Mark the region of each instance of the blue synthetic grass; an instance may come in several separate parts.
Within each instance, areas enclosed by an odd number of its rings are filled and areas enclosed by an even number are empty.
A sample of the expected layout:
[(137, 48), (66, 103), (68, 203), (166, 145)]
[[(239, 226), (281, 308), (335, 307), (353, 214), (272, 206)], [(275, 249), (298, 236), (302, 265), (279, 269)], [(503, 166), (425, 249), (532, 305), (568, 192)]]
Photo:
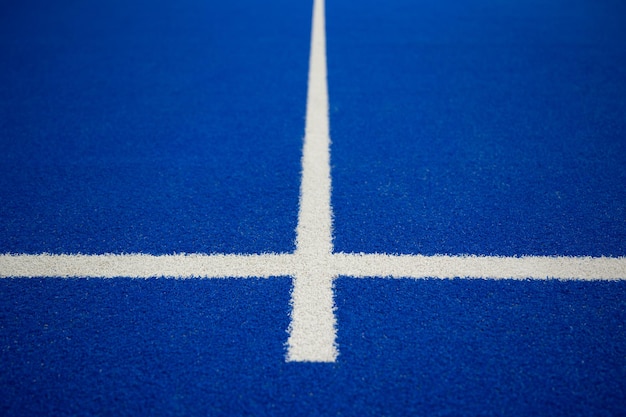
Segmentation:
[(9, 7), (1, 18), (4, 68), (0, 71), (2, 122), (2, 148), (0, 193), (3, 197), (0, 252), (35, 253), (46, 252), (61, 253), (286, 252), (294, 249), (310, 32), (310, 6), (285, 1), (251, 7), (250, 2), (152, 2), (146, 1), (68, 2), (52, 3), (34, 0)]
[(329, 79), (334, 170), (335, 250), (350, 252), (372, 252), (474, 254), (514, 256), (526, 255), (623, 256), (626, 252), (626, 52), (626, 5), (616, 1), (442, 1), (415, 2), (402, 0), (383, 2), (367, 1), (328, 1)]
[(557, 415), (622, 415), (626, 388), (624, 355), (626, 338), (622, 325), (626, 319), (626, 283), (525, 282), (503, 281), (425, 281), (339, 278), (335, 287), (341, 356), (336, 364), (284, 363), (284, 343), (289, 317), (289, 279), (278, 278), (267, 280), (63, 280), (59, 279), (7, 280), (0, 281), (2, 368), (0, 377), (2, 415), (265, 415), (269, 416), (324, 415), (376, 416), (385, 415)]
[[(285, 363), (291, 279), (131, 280), (123, 279), (0, 279), (0, 414), (10, 416), (47, 415), (400, 416), (623, 415), (626, 407), (626, 282), (338, 279), (334, 285), (340, 356), (335, 364)], [(0, 2), (0, 253), (240, 253), (289, 252), (294, 250), (306, 92), (311, 2), (234, 0), (229, 2), (47, 1)], [(626, 8), (620, 1), (366, 1), (326, 0), (335, 247), (336, 251), (430, 254), (626, 256)]]

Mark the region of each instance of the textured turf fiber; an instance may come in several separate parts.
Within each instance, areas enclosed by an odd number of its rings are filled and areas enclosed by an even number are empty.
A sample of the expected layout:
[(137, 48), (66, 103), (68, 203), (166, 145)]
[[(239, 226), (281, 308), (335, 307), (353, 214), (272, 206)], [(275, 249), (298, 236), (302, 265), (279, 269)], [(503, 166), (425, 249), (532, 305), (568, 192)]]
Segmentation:
[(244, 1), (223, 3), (188, 1), (179, 2), (113, 1), (63, 2), (52, 4), (32, 0), (13, 5), (0, 17), (3, 35), (3, 62), (11, 64), (0, 72), (0, 93), (2, 151), (0, 183), (1, 252), (105, 253), (244, 252), (291, 251), (294, 247), (310, 30), (310, 6), (282, 1), (263, 6)]
[[(335, 363), (302, 363), (286, 361), (292, 316), (292, 277), (191, 279), (67, 278), (0, 278), (0, 415), (5, 416), (549, 416), (620, 416), (626, 408), (626, 271), (616, 281), (337, 278), (333, 284), (338, 355)], [(24, 0), (0, 2), (0, 254), (204, 253), (247, 254), (278, 252), (295, 274), (308, 279), (306, 267), (324, 269), (330, 295), (332, 257), (316, 259), (315, 244), (329, 242), (314, 235), (310, 257), (289, 255), (296, 247), (311, 21), (311, 1), (279, 0), (258, 1)], [(334, 252), (501, 255), (626, 256), (626, 9), (619, 0), (384, 0), (326, 0)], [(229, 262), (256, 262), (237, 256)], [(300, 289), (319, 284), (311, 278)], [(107, 257), (97, 267), (107, 269)]]
[(444, 253), (450, 254), (623, 256), (626, 252), (626, 91), (625, 6), (619, 1), (452, 1), (399, 1), (337, 1), (328, 1), (329, 75), (334, 172), (335, 250), (351, 252)]
[(284, 363), (284, 343), (287, 323), (290, 280), (277, 278), (269, 280), (46, 280), (0, 280), (2, 371), (0, 379), (3, 415), (280, 415), (620, 415), (626, 390), (625, 335), (626, 283), (533, 282), (372, 280), (338, 279), (336, 289), (341, 356), (336, 364)]

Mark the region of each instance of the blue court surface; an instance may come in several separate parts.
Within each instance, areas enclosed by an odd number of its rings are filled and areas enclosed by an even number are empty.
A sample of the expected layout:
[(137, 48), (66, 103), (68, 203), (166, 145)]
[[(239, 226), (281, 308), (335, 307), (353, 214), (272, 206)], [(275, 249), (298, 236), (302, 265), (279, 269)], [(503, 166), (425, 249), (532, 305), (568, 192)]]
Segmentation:
[(618, 416), (626, 414), (626, 3), (616, 0), (338, 0), (294, 1), (0, 0), (0, 416), (29, 416)]

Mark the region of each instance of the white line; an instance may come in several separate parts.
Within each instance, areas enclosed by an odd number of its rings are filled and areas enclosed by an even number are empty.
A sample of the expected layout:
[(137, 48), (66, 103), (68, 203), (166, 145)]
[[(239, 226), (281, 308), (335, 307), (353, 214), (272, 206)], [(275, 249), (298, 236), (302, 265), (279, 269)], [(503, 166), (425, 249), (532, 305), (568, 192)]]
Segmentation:
[(502, 279), (516, 279), (520, 280), (533, 279), (588, 280), (626, 280), (626, 257), (611, 258), (607, 257), (559, 257), (537, 256), (507, 257), (465, 255), (457, 256), (433, 255), (435, 256), (370, 254), (347, 254), (339, 253), (333, 255), (334, 275), (357, 277), (426, 278), (447, 279), (451, 278)]
[(135, 278), (154, 278), (158, 277), (175, 278), (205, 278), (290, 276), (294, 269), (294, 254), (231, 255), (216, 255), (194, 254), (166, 255), (129, 254), (121, 255), (112, 254), (96, 255), (55, 255), (51, 254), (23, 255), (2, 254), (0, 258), (0, 277), (40, 277), (87, 278), (91, 277), (108, 278), (120, 277)]
[(295, 253), (246, 255), (202, 254), (155, 255), (139, 254), (68, 255), (40, 254), (0, 254), (0, 278), (14, 277), (107, 278), (121, 277), (134, 278), (239, 278), (286, 276), (294, 277), (291, 299), (292, 311), (286, 359), (290, 361), (335, 362), (338, 353), (336, 342), (336, 320), (334, 314), (333, 281), (337, 276), (383, 278), (494, 279), (626, 280), (626, 257), (557, 257), (535, 256), (509, 257), (476, 256), (357, 254), (333, 253), (329, 131), (324, 6), (323, 0), (314, 0), (305, 136), (303, 148), (300, 204)]
[(325, 38), (324, 7), (324, 0), (315, 0), (313, 14), (309, 71), (305, 134), (302, 158), (302, 173), (300, 193), (299, 214), (296, 242), (297, 252), (317, 256), (332, 253), (332, 231), (330, 162), (329, 149), (330, 144), (328, 112), (328, 99)]
[(338, 355), (338, 349), (336, 345), (336, 319), (334, 314), (333, 285), (334, 277), (313, 267), (308, 273), (300, 273), (294, 276), (291, 298), (292, 309), (287, 346), (287, 361), (306, 362), (335, 362)]
[(286, 359), (290, 361), (334, 362), (338, 354), (336, 343), (336, 326), (332, 286), (334, 277), (331, 270), (332, 236), (331, 183), (330, 170), (330, 145), (328, 111), (328, 100), (324, 4), (324, 0), (315, 0), (313, 6), (305, 134), (302, 158), (302, 174), (298, 224), (296, 232), (296, 255), (300, 261), (301, 268), (293, 274), (293, 287), (291, 297), (292, 308)]
[(329, 256), (315, 259), (295, 254), (228, 255), (216, 254), (212, 255), (198, 254), (164, 255), (128, 254), (124, 255), (106, 254), (102, 255), (0, 254), (0, 278), (17, 277), (98, 278), (110, 278), (119, 277), (144, 279), (161, 277), (186, 279), (199, 278), (265, 278), (281, 276), (301, 276), (314, 271), (324, 271), (324, 276), (336, 277), (343, 276), (358, 278), (371, 277), (375, 278), (444, 279), (458, 278), (499, 280), (503, 279), (532, 280), (552, 279), (589, 281), (593, 280), (610, 281), (626, 281), (626, 257), (556, 257), (538, 256), (504, 257), (467, 255), (455, 256), (436, 255), (430, 256), (412, 255), (364, 254), (335, 253)]

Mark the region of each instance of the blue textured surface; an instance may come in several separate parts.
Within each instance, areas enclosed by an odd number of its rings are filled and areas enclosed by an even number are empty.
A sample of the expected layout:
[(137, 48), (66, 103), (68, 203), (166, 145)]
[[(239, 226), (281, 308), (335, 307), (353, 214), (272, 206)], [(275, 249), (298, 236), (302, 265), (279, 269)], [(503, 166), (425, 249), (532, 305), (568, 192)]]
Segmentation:
[(353, 252), (481, 254), (498, 255), (626, 255), (626, 118), (626, 4), (611, 0), (589, 1), (436, 1), (416, 2), (400, 0), (381, 2), (365, 0), (357, 4), (349, 1), (328, 2), (328, 53), (334, 171), (335, 250)]
[(107, 252), (277, 252), (293, 250), (295, 236), (310, 30), (310, 5), (283, 1), (253, 7), (246, 0), (224, 3), (187, 1), (179, 2), (113, 1), (51, 4), (32, 0), (5, 7), (9, 11), (0, 14), (3, 68), (0, 72), (0, 133), (3, 156), (0, 160), (1, 229), (0, 252), (102, 253)]
[[(620, 416), (626, 407), (626, 282), (340, 279), (334, 284), (340, 356), (335, 364), (284, 363), (289, 318), (290, 279), (278, 277), (267, 279), (184, 280), (74, 279), (0, 279), (0, 415), (327, 416), (536, 416)], [(210, 2), (193, 1), (27, 1), (0, 1), (0, 253), (208, 252), (247, 253), (294, 250), (304, 117), (311, 3), (285, 0)], [(609, 0), (545, 1), (327, 1), (335, 250), (349, 252), (597, 255), (626, 256), (626, 10), (622, 2)]]
[(319, 415), (377, 416), (384, 415), (531, 415), (571, 416), (622, 415), (626, 392), (626, 334), (622, 326), (626, 319), (626, 283), (561, 282), (362, 280), (340, 278), (335, 286), (341, 355), (337, 364), (304, 364), (284, 363), (284, 344), (288, 322), (289, 280), (277, 278), (268, 280), (51, 280), (0, 280), (0, 360), (0, 409), (3, 415), (265, 415), (270, 416)]

